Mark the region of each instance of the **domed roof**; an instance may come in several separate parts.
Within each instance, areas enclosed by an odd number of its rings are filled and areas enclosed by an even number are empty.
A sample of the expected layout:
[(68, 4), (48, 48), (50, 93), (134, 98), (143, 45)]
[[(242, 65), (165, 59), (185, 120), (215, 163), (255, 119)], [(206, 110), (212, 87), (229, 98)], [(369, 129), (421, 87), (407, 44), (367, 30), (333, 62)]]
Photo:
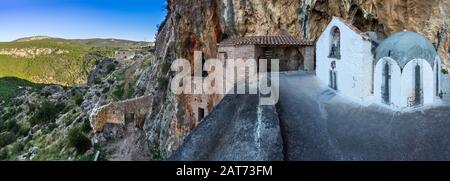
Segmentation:
[(395, 60), (399, 65), (402, 69), (408, 62), (414, 59), (423, 59), (430, 63), (433, 68), (434, 61), (437, 53), (432, 43), (428, 39), (421, 35), (414, 32), (404, 31), (402, 32), (398, 32), (390, 36), (386, 39), (377, 47), (376, 52), (376, 61), (377, 61), (384, 57), (389, 57)]

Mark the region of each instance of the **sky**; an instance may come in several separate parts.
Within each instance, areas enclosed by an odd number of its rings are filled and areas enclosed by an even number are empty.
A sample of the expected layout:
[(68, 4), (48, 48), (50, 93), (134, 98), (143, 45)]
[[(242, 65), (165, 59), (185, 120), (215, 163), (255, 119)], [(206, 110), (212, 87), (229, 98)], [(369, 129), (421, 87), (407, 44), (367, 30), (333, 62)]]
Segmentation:
[(113, 38), (140, 41), (154, 41), (155, 35), (157, 31), (157, 25), (163, 21), (166, 13), (164, 6), (166, 0), (0, 0), (0, 42), (11, 41), (19, 38), (39, 35), (70, 39), (101, 38)]

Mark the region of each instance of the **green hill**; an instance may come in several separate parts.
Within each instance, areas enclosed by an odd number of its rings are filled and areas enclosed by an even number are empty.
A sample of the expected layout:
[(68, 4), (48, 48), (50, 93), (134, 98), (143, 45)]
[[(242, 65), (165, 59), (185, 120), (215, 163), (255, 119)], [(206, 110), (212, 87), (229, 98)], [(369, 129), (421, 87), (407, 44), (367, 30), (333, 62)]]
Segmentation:
[[(69, 40), (54, 38), (38, 37), (40, 38), (26, 38), (11, 42), (0, 42), (0, 77), (15, 77), (37, 83), (71, 85), (77, 83), (84, 83), (89, 73), (98, 61), (107, 58), (112, 57), (117, 47), (111, 46), (96, 46), (95, 43), (84, 43), (80, 40)], [(88, 42), (92, 41), (84, 40)]]
[(22, 88), (26, 87), (29, 87), (35, 90), (40, 88), (43, 86), (41, 85), (32, 83), (32, 82), (14, 77), (3, 77), (1, 78), (0, 79), (0, 101), (8, 101), (12, 98), (15, 97), (21, 93), (22, 91), (21, 86)]

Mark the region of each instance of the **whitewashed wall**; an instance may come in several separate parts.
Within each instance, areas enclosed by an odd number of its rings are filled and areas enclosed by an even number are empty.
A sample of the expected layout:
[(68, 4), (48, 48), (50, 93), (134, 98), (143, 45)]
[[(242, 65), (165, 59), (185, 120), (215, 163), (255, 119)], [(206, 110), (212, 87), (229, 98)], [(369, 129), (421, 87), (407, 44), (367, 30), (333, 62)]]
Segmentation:
[[(361, 35), (350, 28), (343, 22), (336, 18), (333, 19), (319, 38), (316, 45), (316, 58), (317, 62), (316, 69), (316, 74), (321, 81), (328, 85), (329, 83), (329, 75), (330, 65), (333, 60), (336, 60), (337, 81), (338, 87), (338, 91), (345, 95), (360, 99), (364, 99), (367, 97), (372, 95), (373, 77), (373, 56), (371, 50), (371, 42), (363, 39)], [(339, 28), (341, 37), (340, 40), (341, 59), (328, 58), (330, 47), (331, 30), (335, 26)]]
[(392, 58), (386, 57), (378, 61), (375, 68), (374, 77), (374, 100), (378, 103), (379, 103), (383, 104), (382, 91), (383, 75), (383, 71), (385, 63), (388, 62), (390, 65), (390, 73), (391, 77), (390, 82), (390, 98), (391, 104), (390, 106), (396, 107), (400, 107), (401, 105), (401, 74), (401, 70), (399, 66), (396, 61), (395, 62)]
[(401, 86), (401, 102), (400, 106), (405, 107), (409, 107), (411, 100), (411, 98), (414, 94), (414, 87), (415, 77), (414, 73), (415, 71), (415, 67), (418, 63), (421, 67), (421, 79), (422, 81), (424, 105), (428, 105), (433, 103), (434, 98), (433, 89), (433, 71), (431, 66), (426, 60), (420, 59), (414, 59), (407, 63), (403, 69), (402, 73)]

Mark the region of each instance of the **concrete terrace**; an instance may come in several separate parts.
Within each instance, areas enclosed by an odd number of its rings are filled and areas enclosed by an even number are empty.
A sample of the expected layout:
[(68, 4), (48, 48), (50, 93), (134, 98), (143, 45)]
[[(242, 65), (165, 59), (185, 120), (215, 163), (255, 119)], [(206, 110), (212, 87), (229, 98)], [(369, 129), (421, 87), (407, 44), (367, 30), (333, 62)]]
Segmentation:
[[(375, 104), (365, 105), (354, 102), (337, 94), (318, 80), (314, 73), (300, 72), (280, 73), (280, 100), (276, 109), (269, 106), (258, 108), (258, 96), (252, 95), (227, 95), (223, 101), (192, 131), (183, 144), (170, 159), (175, 160), (311, 160), (315, 161), (330, 160), (368, 160), (372, 161), (385, 160), (450, 160), (450, 106), (441, 104), (431, 107), (426, 107), (413, 111), (394, 111)], [(266, 110), (259, 114), (258, 110)]]

